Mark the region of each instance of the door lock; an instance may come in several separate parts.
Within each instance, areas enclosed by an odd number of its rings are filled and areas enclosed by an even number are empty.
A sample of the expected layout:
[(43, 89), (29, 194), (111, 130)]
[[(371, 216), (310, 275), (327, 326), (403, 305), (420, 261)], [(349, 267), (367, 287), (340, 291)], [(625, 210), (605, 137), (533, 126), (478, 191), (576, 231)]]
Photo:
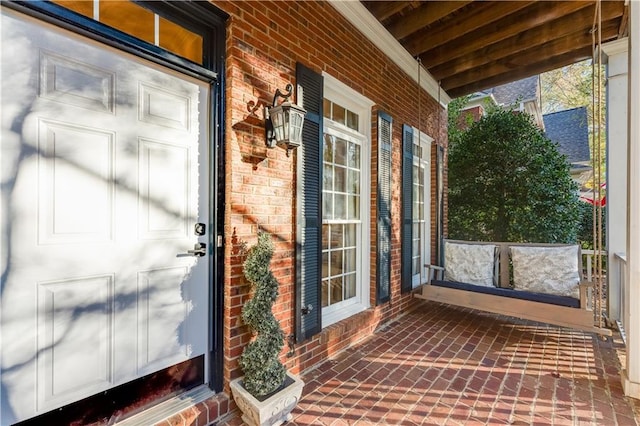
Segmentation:
[(206, 232), (206, 224), (202, 223), (196, 223), (194, 226), (194, 234), (197, 236), (204, 236)]
[(196, 257), (202, 257), (206, 255), (206, 244), (201, 242), (199, 242), (194, 245), (194, 249), (192, 250), (188, 250), (187, 253)]

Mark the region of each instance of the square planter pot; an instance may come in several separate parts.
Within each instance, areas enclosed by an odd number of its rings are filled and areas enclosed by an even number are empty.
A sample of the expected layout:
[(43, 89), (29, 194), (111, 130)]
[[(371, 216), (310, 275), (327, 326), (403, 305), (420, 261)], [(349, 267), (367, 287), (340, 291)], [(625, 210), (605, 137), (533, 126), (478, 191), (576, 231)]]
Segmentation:
[(290, 412), (294, 409), (301, 397), (304, 383), (300, 378), (288, 372), (285, 381), (285, 387), (268, 396), (262, 401), (256, 398), (245, 390), (242, 384), (242, 377), (231, 381), (230, 385), (233, 397), (243, 414), (242, 419), (248, 426), (276, 426), (292, 419)]

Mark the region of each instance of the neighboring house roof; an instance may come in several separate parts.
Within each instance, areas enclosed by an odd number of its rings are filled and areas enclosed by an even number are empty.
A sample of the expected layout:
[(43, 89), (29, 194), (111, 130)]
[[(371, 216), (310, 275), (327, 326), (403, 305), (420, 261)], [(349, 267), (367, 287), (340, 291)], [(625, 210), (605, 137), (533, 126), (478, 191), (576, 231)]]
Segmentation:
[(522, 102), (539, 99), (539, 76), (537, 75), (531, 77), (516, 81), (489, 89), (486, 91), (491, 93), (499, 105), (510, 105), (518, 102)]
[(588, 138), (588, 129), (587, 106), (571, 109), (543, 115), (546, 137), (559, 144), (559, 152), (565, 155), (570, 163), (588, 162), (590, 159), (590, 152)]
[(534, 76), (477, 92), (472, 95), (469, 101), (467, 108), (472, 108), (479, 105), (483, 105), (488, 102), (507, 107), (512, 106), (521, 111), (525, 111), (533, 117), (535, 122), (540, 128), (544, 128), (542, 117), (540, 101), (540, 92), (539, 75)]

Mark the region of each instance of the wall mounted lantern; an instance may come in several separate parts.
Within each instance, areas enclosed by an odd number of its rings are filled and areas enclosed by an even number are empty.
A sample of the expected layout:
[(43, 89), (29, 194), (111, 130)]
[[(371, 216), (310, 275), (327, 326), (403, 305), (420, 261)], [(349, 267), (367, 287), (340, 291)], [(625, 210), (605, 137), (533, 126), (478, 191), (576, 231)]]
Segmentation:
[[(293, 87), (290, 83), (286, 85), (286, 93), (282, 93), (279, 88), (276, 90), (271, 107), (265, 107), (266, 144), (270, 149), (277, 145), (287, 150), (287, 156), (289, 156), (291, 151), (301, 145), (302, 139), (302, 129), (306, 110), (300, 106), (289, 101), (289, 97), (292, 95)], [(279, 105), (275, 105), (279, 97), (284, 99)]]

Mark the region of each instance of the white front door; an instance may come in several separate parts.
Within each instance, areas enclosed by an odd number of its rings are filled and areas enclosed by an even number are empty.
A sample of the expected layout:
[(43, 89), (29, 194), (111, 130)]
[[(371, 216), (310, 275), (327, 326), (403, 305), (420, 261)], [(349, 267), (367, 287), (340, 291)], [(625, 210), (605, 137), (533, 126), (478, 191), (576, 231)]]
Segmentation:
[(207, 235), (196, 236), (195, 223), (209, 224), (207, 129), (209, 85), (1, 7), (1, 91), (2, 267), (0, 326), (1, 425), (23, 420), (205, 353), (208, 344), (209, 258), (193, 256), (194, 243), (208, 241)]

